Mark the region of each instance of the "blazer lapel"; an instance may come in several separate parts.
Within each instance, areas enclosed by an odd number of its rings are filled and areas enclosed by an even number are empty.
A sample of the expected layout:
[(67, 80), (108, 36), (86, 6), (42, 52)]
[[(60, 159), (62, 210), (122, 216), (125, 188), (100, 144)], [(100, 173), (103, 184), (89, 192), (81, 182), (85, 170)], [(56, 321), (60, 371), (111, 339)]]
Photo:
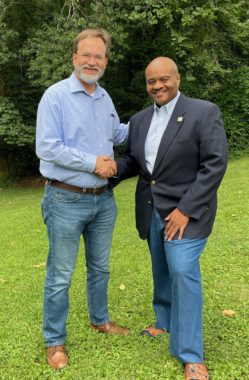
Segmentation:
[(145, 143), (150, 126), (154, 110), (154, 106), (152, 106), (147, 109), (138, 125), (141, 125), (141, 133), (139, 136), (139, 143), (140, 151), (141, 163), (145, 164), (143, 169), (149, 174), (146, 164), (145, 153)]
[(157, 155), (152, 174), (155, 172), (161, 161), (167, 153), (168, 148), (169, 148), (180, 129), (183, 123), (184, 119), (185, 110), (184, 105), (184, 95), (181, 94), (177, 102), (166, 129), (162, 137), (158, 150)]

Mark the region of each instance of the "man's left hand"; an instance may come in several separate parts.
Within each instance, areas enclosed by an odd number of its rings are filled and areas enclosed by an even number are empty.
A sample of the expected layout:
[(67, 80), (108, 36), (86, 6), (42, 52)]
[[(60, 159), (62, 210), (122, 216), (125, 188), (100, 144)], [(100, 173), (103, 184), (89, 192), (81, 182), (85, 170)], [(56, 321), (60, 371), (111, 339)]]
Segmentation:
[(184, 215), (176, 208), (176, 209), (171, 212), (165, 219), (168, 222), (165, 228), (165, 239), (171, 241), (178, 232), (179, 232), (178, 240), (181, 240), (183, 236), (185, 229), (186, 228), (189, 221), (189, 217)]

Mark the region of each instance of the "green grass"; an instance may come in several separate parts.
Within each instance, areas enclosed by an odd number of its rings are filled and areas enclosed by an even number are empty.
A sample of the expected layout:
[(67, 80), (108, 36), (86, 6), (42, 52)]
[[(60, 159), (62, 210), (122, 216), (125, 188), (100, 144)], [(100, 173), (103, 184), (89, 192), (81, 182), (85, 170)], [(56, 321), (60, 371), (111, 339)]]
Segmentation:
[[(170, 355), (168, 335), (155, 340), (140, 336), (140, 330), (154, 320), (151, 302), (152, 296), (152, 283), (149, 253), (145, 242), (139, 239), (134, 226), (134, 199), (135, 179), (121, 184), (115, 191), (119, 211), (115, 232), (111, 257), (111, 277), (109, 289), (109, 307), (111, 318), (131, 329), (131, 335), (127, 337), (106, 336), (90, 330), (86, 305), (84, 260), (81, 247), (71, 290), (71, 304), (68, 322), (68, 335), (67, 346), (70, 358), (70, 365), (64, 370), (56, 372), (47, 366), (41, 329), (42, 317), (42, 298), (45, 269), (41, 264), (45, 262), (47, 253), (47, 241), (45, 228), (41, 219), (40, 202), (43, 192), (43, 188), (13, 188), (0, 190), (0, 234), (1, 238), (0, 285), (0, 380), (56, 379), (85, 380), (103, 379), (112, 380), (183, 380), (183, 366)], [(242, 158), (231, 162), (219, 192), (219, 208), (214, 229), (201, 260), (205, 303), (204, 312), (204, 329), (206, 360), (213, 380), (249, 380), (249, 171), (249, 158)], [(224, 309), (232, 309), (235, 313), (235, 317), (225, 317), (222, 313)], [(124, 291), (119, 288), (121, 284), (125, 286)]]

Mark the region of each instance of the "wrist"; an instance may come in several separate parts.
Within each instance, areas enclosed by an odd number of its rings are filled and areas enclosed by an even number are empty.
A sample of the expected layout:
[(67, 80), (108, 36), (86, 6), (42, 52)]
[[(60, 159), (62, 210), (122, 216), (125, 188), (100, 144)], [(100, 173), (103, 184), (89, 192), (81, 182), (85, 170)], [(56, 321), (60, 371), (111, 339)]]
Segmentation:
[(190, 218), (190, 215), (185, 212), (182, 210), (178, 208), (178, 209), (182, 215), (183, 215), (188, 218)]

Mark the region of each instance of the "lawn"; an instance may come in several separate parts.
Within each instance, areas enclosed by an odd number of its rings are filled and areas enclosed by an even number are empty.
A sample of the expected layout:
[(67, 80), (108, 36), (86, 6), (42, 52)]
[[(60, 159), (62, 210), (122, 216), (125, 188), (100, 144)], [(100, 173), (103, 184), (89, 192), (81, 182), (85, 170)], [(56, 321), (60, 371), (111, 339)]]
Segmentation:
[[(17, 187), (0, 190), (0, 234), (1, 238), (0, 289), (0, 380), (58, 379), (83, 380), (105, 379), (110, 380), (183, 380), (184, 376), (183, 366), (169, 354), (169, 337), (165, 336), (155, 340), (140, 336), (140, 330), (154, 320), (151, 303), (152, 295), (152, 285), (150, 259), (146, 242), (140, 240), (134, 226), (134, 192), (136, 181), (131, 179), (121, 184), (115, 191), (119, 212), (114, 237), (111, 258), (111, 277), (109, 289), (109, 307), (111, 318), (121, 324), (131, 329), (131, 334), (126, 337), (105, 336), (89, 329), (89, 325), (86, 305), (85, 282), (86, 276), (82, 245), (79, 253), (77, 267), (70, 292), (71, 302), (68, 324), (68, 335), (67, 346), (70, 358), (70, 365), (64, 370), (56, 372), (47, 366), (41, 329), (42, 317), (42, 298), (47, 250), (46, 232), (41, 218), (40, 205), (43, 189)], [(213, 380), (249, 380), (249, 169), (249, 157), (229, 162), (228, 170), (219, 192), (219, 208), (214, 229), (201, 260), (205, 303), (204, 312), (204, 335), (206, 359)], [(224, 310), (233, 310), (232, 316), (223, 316)]]

